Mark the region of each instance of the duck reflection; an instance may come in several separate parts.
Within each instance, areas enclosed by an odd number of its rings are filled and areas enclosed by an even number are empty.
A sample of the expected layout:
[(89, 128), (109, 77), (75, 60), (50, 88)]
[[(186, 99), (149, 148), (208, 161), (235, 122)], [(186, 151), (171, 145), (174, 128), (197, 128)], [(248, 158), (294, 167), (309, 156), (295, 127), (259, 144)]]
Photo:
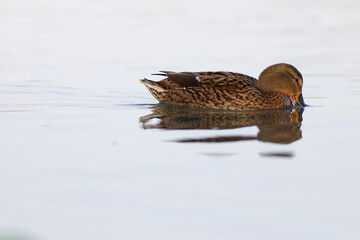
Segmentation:
[(302, 138), (301, 125), (304, 108), (251, 111), (242, 112), (208, 109), (191, 108), (165, 104), (157, 104), (152, 107), (152, 113), (142, 117), (139, 120), (144, 129), (166, 129), (170, 130), (181, 129), (231, 129), (252, 126), (257, 126), (259, 130), (258, 134), (253, 136), (234, 135), (230, 136), (225, 136), (202, 138), (190, 138), (177, 140), (177, 142), (221, 142), (244, 141), (256, 140), (266, 142), (285, 144), (289, 144)]

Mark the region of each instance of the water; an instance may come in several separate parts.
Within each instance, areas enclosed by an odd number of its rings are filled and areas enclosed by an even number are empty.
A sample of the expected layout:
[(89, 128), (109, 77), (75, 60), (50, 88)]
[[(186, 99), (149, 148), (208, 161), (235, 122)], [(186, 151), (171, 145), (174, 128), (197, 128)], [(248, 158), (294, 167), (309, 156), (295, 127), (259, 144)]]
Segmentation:
[[(0, 1), (0, 113), (1, 117), (0, 154), (0, 239), (264, 239), (360, 239), (360, 212), (358, 135), (360, 131), (359, 105), (360, 95), (360, 3), (356, 1), (240, 1), (140, 1), (23, 1)], [(248, 115), (174, 108), (158, 104), (137, 80), (159, 70), (187, 71), (224, 70), (240, 72), (257, 77), (264, 68), (279, 61), (294, 64), (304, 75), (304, 100), (311, 106), (302, 111), (298, 110)]]

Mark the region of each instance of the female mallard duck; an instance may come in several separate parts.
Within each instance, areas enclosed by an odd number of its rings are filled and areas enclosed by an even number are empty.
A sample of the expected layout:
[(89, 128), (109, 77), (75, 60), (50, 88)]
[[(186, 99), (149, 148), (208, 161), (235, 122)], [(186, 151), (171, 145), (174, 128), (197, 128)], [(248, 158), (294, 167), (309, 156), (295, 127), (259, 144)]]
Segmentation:
[(303, 79), (301, 73), (293, 66), (289, 64), (281, 63), (270, 66), (260, 74), (259, 80), (243, 74), (230, 72), (179, 72), (161, 71), (158, 75), (166, 76), (166, 78), (158, 82), (146, 79), (140, 80), (149, 90), (154, 97), (161, 102), (176, 104), (184, 106), (190, 106), (206, 108), (237, 110), (249, 110), (274, 109), (288, 107), (296, 105), (305, 106), (302, 94)]

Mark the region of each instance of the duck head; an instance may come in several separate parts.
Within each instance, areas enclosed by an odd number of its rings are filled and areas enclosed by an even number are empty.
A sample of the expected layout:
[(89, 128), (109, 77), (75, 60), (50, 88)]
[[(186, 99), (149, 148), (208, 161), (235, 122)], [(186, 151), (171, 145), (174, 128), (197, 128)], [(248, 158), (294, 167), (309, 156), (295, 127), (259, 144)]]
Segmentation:
[(270, 66), (263, 71), (260, 75), (257, 84), (258, 89), (263, 92), (279, 92), (286, 95), (293, 100), (302, 107), (306, 105), (303, 99), (302, 94), (303, 79), (301, 73), (293, 66), (289, 64), (281, 63)]

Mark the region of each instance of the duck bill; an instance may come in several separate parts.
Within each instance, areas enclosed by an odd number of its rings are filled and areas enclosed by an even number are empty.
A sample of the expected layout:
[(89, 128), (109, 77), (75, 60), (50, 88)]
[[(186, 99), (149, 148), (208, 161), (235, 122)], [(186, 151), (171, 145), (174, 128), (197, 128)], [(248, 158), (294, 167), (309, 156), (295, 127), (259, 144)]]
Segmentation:
[(294, 98), (295, 102), (301, 106), (306, 106), (305, 102), (304, 102), (302, 94), (301, 94), (297, 96), (294, 96)]

